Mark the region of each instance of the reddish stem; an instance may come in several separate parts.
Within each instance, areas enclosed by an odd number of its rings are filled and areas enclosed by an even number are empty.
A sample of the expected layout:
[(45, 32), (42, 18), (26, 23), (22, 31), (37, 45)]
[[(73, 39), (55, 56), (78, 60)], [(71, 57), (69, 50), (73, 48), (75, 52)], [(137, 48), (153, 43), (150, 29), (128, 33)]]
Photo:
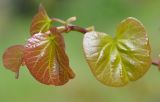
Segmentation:
[[(72, 25), (67, 25), (65, 26), (57, 27), (58, 30), (59, 28), (59, 33), (67, 33), (71, 31), (75, 31), (85, 34), (85, 33), (91, 31), (84, 28), (78, 26)], [(54, 27), (53, 26), (53, 28), (54, 28)], [(51, 29), (52, 29), (52, 28), (51, 27)]]
[(67, 31), (76, 31), (84, 34), (85, 33), (89, 31), (84, 28), (78, 26), (70, 25), (72, 26), (67, 26), (68, 30), (67, 28)]
[(152, 65), (153, 65), (157, 66), (160, 71), (160, 60), (158, 59), (155, 60), (152, 60)]
[(159, 66), (160, 64), (160, 60), (156, 59), (157, 60), (152, 60), (152, 64), (156, 66)]
[(73, 25), (67, 24), (67, 22), (57, 18), (52, 18), (51, 20), (54, 22), (58, 22), (64, 25), (66, 27), (61, 31), (60, 32), (60, 33), (74, 31), (76, 31), (84, 34), (85, 33), (89, 31), (90, 30), (85, 29), (85, 28)]

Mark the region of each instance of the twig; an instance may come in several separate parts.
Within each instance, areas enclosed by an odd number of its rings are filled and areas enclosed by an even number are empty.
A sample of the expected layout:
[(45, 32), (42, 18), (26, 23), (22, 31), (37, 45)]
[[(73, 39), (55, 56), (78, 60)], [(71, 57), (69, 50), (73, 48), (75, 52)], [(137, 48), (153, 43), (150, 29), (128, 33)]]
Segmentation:
[(154, 59), (156, 60), (152, 60), (152, 65), (153, 65), (157, 66), (160, 71), (160, 59)]
[(65, 21), (58, 18), (52, 18), (51, 20), (54, 22), (58, 22), (64, 25), (56, 28), (58, 29), (60, 33), (74, 31), (76, 31), (84, 34), (85, 33), (91, 30), (88, 30), (85, 28), (74, 25), (73, 25), (70, 23), (76, 20), (76, 17), (72, 17), (70, 18)]

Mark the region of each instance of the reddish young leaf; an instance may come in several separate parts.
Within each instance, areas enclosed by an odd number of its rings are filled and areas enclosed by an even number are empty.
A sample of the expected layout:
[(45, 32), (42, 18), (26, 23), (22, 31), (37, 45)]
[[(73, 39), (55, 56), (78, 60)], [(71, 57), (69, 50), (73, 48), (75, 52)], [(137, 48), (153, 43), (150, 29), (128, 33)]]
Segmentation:
[(3, 63), (4, 67), (16, 73), (16, 78), (18, 78), (20, 66), (21, 66), (23, 62), (23, 58), (24, 50), (23, 52), (24, 46), (22, 45), (15, 45), (10, 47), (5, 51), (5, 53), (3, 55)]
[(43, 6), (41, 4), (39, 7), (39, 10), (37, 14), (33, 17), (32, 24), (31, 23), (30, 31), (31, 35), (33, 35), (37, 33), (42, 32), (42, 33), (48, 31), (50, 27), (52, 21), (51, 20), (48, 16)]
[(56, 31), (51, 33), (50, 30), (49, 32), (43, 33), (39, 33), (34, 35), (30, 38), (25, 46), (25, 51), (24, 57), (25, 63), (33, 77), (40, 82), (44, 84), (51, 85), (55, 85), (57, 86), (65, 84), (68, 80), (73, 78), (74, 76), (74, 74), (69, 66), (69, 61), (67, 56), (65, 52), (65, 48), (64, 41), (62, 35), (56, 32)]

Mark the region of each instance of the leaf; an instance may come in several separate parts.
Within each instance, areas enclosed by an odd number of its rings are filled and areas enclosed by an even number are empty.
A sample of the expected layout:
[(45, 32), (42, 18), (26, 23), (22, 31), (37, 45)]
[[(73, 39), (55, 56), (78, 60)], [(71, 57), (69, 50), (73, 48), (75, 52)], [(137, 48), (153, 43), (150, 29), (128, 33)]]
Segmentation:
[(3, 57), (3, 64), (5, 68), (10, 70), (16, 73), (16, 77), (17, 79), (19, 75), (19, 71), (20, 67), (23, 63), (23, 57), (24, 51), (23, 53), (24, 46), (22, 45), (15, 45), (10, 47), (4, 52)]
[(39, 7), (39, 11), (38, 12), (33, 18), (32, 23), (30, 28), (30, 32), (32, 36), (33, 35), (37, 33), (42, 32), (42, 33), (48, 31), (52, 22), (52, 21), (48, 16), (43, 6), (41, 4)]
[(61, 34), (59, 34), (56, 30), (55, 32), (51, 31), (53, 32), (39, 33), (34, 35), (30, 38), (25, 46), (25, 52), (24, 57), (25, 63), (33, 77), (40, 82), (44, 84), (51, 85), (55, 85), (57, 86), (65, 84), (70, 79), (74, 78), (74, 74), (69, 66), (69, 61), (67, 56), (65, 52), (65, 47), (63, 38)]
[(110, 37), (110, 36), (104, 33), (96, 32), (94, 31), (86, 33), (84, 36), (83, 44), (85, 56), (90, 67), (93, 73), (98, 80), (102, 83), (109, 86), (113, 86), (115, 87), (122, 86), (126, 85), (129, 81), (133, 81), (138, 79), (144, 75), (145, 73), (149, 68), (151, 64), (151, 60), (150, 55), (151, 50), (146, 32), (143, 26), (137, 19), (130, 17), (120, 23), (117, 29), (116, 36), (115, 38)]

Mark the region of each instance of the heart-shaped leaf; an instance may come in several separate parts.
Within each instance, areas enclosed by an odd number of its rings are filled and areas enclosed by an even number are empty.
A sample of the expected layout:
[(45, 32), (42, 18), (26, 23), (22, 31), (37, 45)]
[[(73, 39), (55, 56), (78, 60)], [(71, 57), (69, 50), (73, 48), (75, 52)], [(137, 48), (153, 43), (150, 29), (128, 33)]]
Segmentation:
[(55, 85), (57, 86), (65, 84), (68, 80), (73, 78), (74, 76), (74, 74), (69, 66), (69, 61), (67, 56), (65, 52), (65, 47), (63, 38), (61, 34), (60, 34), (55, 30), (51, 31), (53, 32), (39, 33), (34, 35), (30, 38), (25, 46), (25, 50), (24, 57), (25, 63), (32, 75), (40, 82), (44, 84), (51, 85)]
[(145, 72), (150, 68), (151, 62), (150, 53), (151, 51), (147, 35), (145, 30), (143, 26), (137, 19), (130, 17), (120, 23), (117, 29), (116, 36), (117, 37), (113, 38), (108, 35), (104, 33), (94, 32), (96, 31), (89, 32), (84, 35), (83, 45), (86, 58), (89, 65), (93, 73), (97, 79), (101, 82), (106, 85), (118, 87), (116, 86), (122, 86), (126, 85), (129, 81), (133, 81), (138, 79), (143, 76)]
[(33, 35), (37, 33), (42, 32), (42, 33), (48, 31), (50, 27), (52, 21), (48, 16), (43, 6), (41, 4), (39, 7), (39, 11), (38, 12), (33, 18), (32, 23), (30, 28), (30, 32), (32, 36)]
[(16, 45), (9, 47), (5, 52), (3, 55), (3, 63), (4, 67), (16, 73), (16, 78), (18, 78), (20, 66), (23, 64), (23, 58), (24, 50), (23, 52), (24, 46), (22, 45)]

